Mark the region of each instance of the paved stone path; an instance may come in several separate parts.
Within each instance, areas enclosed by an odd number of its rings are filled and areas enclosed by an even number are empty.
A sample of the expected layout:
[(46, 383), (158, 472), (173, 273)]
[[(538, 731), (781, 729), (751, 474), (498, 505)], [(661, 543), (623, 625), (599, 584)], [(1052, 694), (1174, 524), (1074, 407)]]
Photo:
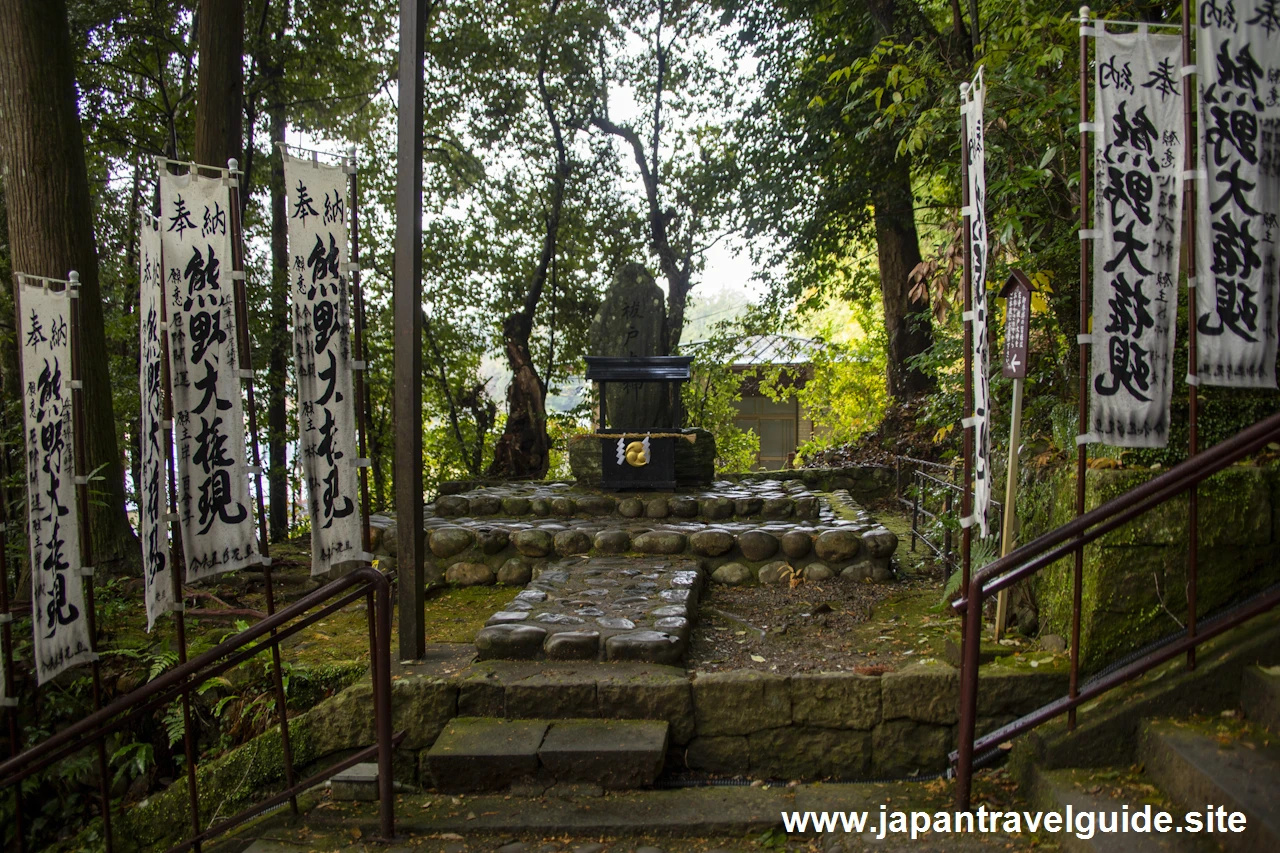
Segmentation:
[(1027, 850), (1062, 839), (1052, 835), (929, 835), (913, 840), (908, 835), (875, 839), (876, 832), (785, 835), (781, 829), (781, 811), (867, 810), (877, 822), (881, 803), (892, 809), (950, 809), (944, 793), (930, 793), (917, 783), (701, 788), (588, 795), (525, 797), (494, 795), (456, 797), (434, 794), (412, 794), (397, 798), (397, 842), (385, 847), (372, 840), (377, 828), (376, 803), (336, 803), (304, 796), (302, 816), (292, 817), (285, 809), (206, 849), (216, 853), (299, 853), (303, 851), (473, 853), (755, 853), (762, 850), (852, 853), (856, 851), (976, 853), (983, 851)]
[(551, 563), (476, 635), (479, 657), (517, 659), (545, 656), (560, 660), (632, 660), (674, 664), (683, 657), (695, 617), (697, 600), (703, 575), (696, 561), (682, 558), (662, 560), (621, 557), (572, 557)]

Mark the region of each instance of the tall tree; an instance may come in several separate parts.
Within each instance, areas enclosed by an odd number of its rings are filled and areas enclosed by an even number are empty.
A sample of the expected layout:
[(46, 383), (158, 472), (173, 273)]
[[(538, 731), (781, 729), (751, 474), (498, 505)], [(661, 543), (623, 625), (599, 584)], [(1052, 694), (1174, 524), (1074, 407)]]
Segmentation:
[(96, 561), (106, 565), (138, 562), (137, 544), (125, 515), (123, 474), (116, 437), (99, 279), (99, 268), (84, 147), (77, 104), (72, 45), (64, 0), (32, 3), (27, 0), (0, 0), (0, 144), (13, 269), (37, 275), (64, 277), (71, 268), (79, 272), (81, 284), (80, 312), (86, 434), (82, 436), (88, 465), (101, 476), (99, 500), (91, 501), (89, 521)]
[(535, 316), (557, 253), (566, 186), (570, 173), (567, 147), (556, 106), (547, 84), (547, 68), (559, 0), (551, 0), (539, 40), (536, 81), (539, 102), (544, 110), (551, 138), (553, 165), (545, 208), (545, 230), (540, 253), (519, 309), (508, 314), (502, 328), (504, 347), (512, 377), (507, 394), (507, 419), (494, 451), (494, 459), (487, 472), (491, 476), (542, 478), (548, 472), (550, 457), (550, 442), (545, 404), (547, 387), (534, 362), (530, 342)]
[(617, 12), (635, 37), (647, 45), (641, 57), (625, 56), (630, 47), (620, 47), (614, 72), (602, 67), (601, 75), (633, 88), (646, 103), (644, 119), (630, 124), (611, 120), (606, 99), (591, 120), (597, 129), (622, 141), (640, 173), (644, 203), (644, 220), (648, 244), (667, 283), (667, 350), (674, 351), (680, 343), (689, 293), (704, 250), (718, 239), (738, 175), (731, 146), (725, 144), (719, 125), (704, 114), (724, 111), (734, 105), (735, 68), (722, 53), (713, 57), (705, 47), (718, 35), (719, 20), (710, 3), (675, 0), (643, 0), (618, 4)]
[[(755, 51), (764, 91), (741, 121), (753, 179), (742, 195), (748, 234), (775, 235), (786, 258), (786, 277), (774, 284), (791, 299), (836, 294), (859, 302), (880, 298), (887, 332), (886, 387), (899, 400), (930, 390), (933, 380), (914, 361), (933, 344), (928, 295), (913, 279), (921, 260), (911, 155), (902, 149), (898, 128), (878, 115), (879, 101), (843, 98), (850, 72), (838, 64), (867, 62), (867, 56), (900, 39), (933, 47), (943, 41), (918, 6), (907, 0), (797, 0), (788, 3), (736, 3), (745, 42)], [(886, 70), (867, 76), (868, 87), (885, 84)], [(875, 274), (867, 275), (869, 254), (863, 248), (874, 242)]]
[(234, 158), (244, 165), (242, 109), (244, 82), (243, 66), (244, 14), (244, 0), (200, 0), (197, 31), (199, 54), (195, 120), (194, 158), (198, 163), (218, 167), (224, 167), (228, 159)]

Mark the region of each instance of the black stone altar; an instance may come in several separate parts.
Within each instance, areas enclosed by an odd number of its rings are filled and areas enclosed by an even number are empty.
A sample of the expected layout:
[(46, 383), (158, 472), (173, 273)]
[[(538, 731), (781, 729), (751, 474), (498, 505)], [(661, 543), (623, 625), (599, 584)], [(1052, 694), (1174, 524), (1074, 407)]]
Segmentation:
[[(693, 356), (652, 356), (630, 357), (586, 356), (586, 380), (598, 382), (600, 407), (600, 428), (597, 434), (600, 444), (601, 486), (607, 489), (674, 489), (677, 481), (675, 463), (677, 441), (698, 440), (693, 434), (683, 435), (683, 409), (681, 405), (681, 384), (690, 379)], [(623, 383), (632, 388), (654, 383), (665, 385), (662, 399), (669, 401), (670, 421), (653, 423), (652, 418), (645, 418), (646, 424), (615, 423), (608, 415), (609, 383)]]

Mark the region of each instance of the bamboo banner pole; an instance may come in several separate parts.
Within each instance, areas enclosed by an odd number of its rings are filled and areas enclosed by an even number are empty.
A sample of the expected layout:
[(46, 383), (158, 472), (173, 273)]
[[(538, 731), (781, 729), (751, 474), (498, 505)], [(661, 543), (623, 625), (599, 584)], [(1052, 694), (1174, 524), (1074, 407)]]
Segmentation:
[[(963, 433), (963, 483), (961, 493), (961, 519), (969, 519), (973, 511), (973, 495), (972, 488), (974, 443), (972, 429), (964, 428)], [(964, 389), (963, 418), (972, 417), (974, 404), (973, 377), (973, 340), (972, 321), (967, 320), (963, 323), (964, 337), (963, 385)], [(965, 316), (972, 316), (972, 286), (971, 220), (962, 214), (963, 228), (963, 270), (962, 275), (963, 311)], [(970, 205), (968, 165), (968, 118), (962, 111), (961, 122), (961, 164), (962, 208)], [(962, 528), (961, 538), (962, 572), (961, 588), (967, 590), (971, 575), (972, 526), (966, 522)], [(968, 101), (969, 83), (960, 86), (962, 104)], [(961, 637), (965, 636), (962, 618)]]
[[(1198, 455), (1198, 355), (1197, 322), (1196, 185), (1194, 179), (1184, 179), (1184, 241), (1186, 260), (1188, 314), (1188, 370), (1189, 436), (1188, 457)], [(1198, 484), (1191, 486), (1188, 495), (1188, 606), (1187, 629), (1188, 637), (1195, 637), (1197, 628), (1198, 542)], [(1196, 92), (1192, 74), (1182, 76), (1184, 144), (1183, 170), (1185, 174), (1195, 169), (1193, 96)], [(1184, 66), (1192, 67), (1191, 32), (1193, 19), (1189, 0), (1182, 0), (1182, 53)], [(1186, 651), (1187, 668), (1194, 669), (1196, 665), (1196, 647), (1193, 643)]]
[[(1088, 400), (1090, 361), (1090, 351), (1084, 337), (1090, 330), (1089, 241), (1085, 237), (1090, 219), (1088, 186), (1089, 178), (1089, 147), (1087, 134), (1089, 102), (1088, 88), (1090, 80), (1088, 56), (1088, 38), (1089, 7), (1081, 6), (1080, 12), (1079, 59), (1079, 103), (1080, 125), (1079, 162), (1080, 169), (1079, 198), (1080, 255), (1079, 270), (1079, 354), (1078, 417), (1079, 437), (1088, 434)], [(1074, 553), (1069, 688), (1069, 697), (1073, 699), (1078, 695), (1080, 630), (1084, 552), (1082, 544)], [(1076, 467), (1076, 516), (1084, 515), (1087, 471), (1087, 445), (1077, 438)], [(1074, 706), (1068, 713), (1068, 729), (1075, 730), (1076, 712)]]
[[(244, 269), (243, 225), (240, 212), (238, 161), (231, 159), (227, 165), (227, 173), (231, 181), (230, 211), (232, 234), (232, 272), (239, 352), (237, 363), (246, 386), (246, 409), (248, 419), (261, 557), (266, 591), (266, 612), (269, 618), (275, 611), (274, 595), (263, 487), (261, 455), (258, 436), (252, 362), (251, 338), (248, 327), (248, 316)], [(295, 778), (279, 645), (272, 644), (272, 654), (275, 701), (279, 718), (286, 784), (291, 789), (295, 784)], [(298, 814), (297, 797), (290, 796), (290, 806), (293, 813)]]
[[(369, 389), (364, 378), (367, 370), (366, 352), (364, 344), (364, 307), (359, 264), (359, 186), (357, 160), (357, 149), (354, 145), (349, 151), (350, 193), (350, 259), (353, 341), (355, 364), (354, 385), (358, 450), (361, 461), (359, 473), (362, 549), (366, 555), (372, 551), (370, 521), (368, 477), (369, 473), (365, 415)], [(377, 649), (377, 622), (372, 591), (367, 599), (367, 618), (371, 649)], [(371, 681), (375, 686), (378, 682), (377, 655), (371, 653), (370, 666)], [(376, 707), (378, 696), (376, 689), (374, 693)]]
[[(93, 558), (89, 511), (90, 507), (86, 450), (84, 446), (84, 433), (87, 420), (84, 413), (82, 357), (79, 276), (77, 272), (71, 271), (66, 285), (70, 302), (70, 328), (74, 458), (77, 499), (80, 521), (79, 529), (83, 584), (90, 650), (94, 654), (91, 665), (93, 709), (95, 713), (102, 708), (102, 689), (100, 665), (96, 651), (97, 639), (96, 611), (93, 576)], [(105, 846), (108, 853), (114, 850), (111, 811), (109, 766), (104, 738), (96, 742)]]
[[(177, 499), (173, 420), (174, 416), (170, 378), (171, 374), (168, 311), (168, 299), (160, 299), (161, 381), (163, 405), (163, 423), (165, 464), (168, 489), (167, 507), (170, 518), (170, 579), (173, 593), (175, 628), (179, 665), (186, 664), (188, 657), (185, 618), (185, 598), (183, 590), (185, 559)], [(195, 766), (197, 740), (193, 731), (190, 690), (184, 690), (181, 699), (183, 719), (183, 751), (188, 790), (188, 802), (193, 836), (198, 836), (201, 830), (198, 803), (198, 791)], [(199, 853), (201, 849), (198, 841), (193, 849)]]
[[(364, 344), (364, 306), (359, 267), (360, 243), (358, 200), (359, 196), (358, 170), (356, 163), (357, 149), (353, 146), (349, 153), (350, 182), (350, 262), (354, 358), (356, 362), (354, 381), (358, 449), (361, 460), (368, 460), (365, 411), (365, 406), (368, 390), (365, 376), (367, 369), (366, 352)], [(362, 549), (367, 553), (371, 551), (371, 542), (368, 477), (369, 466), (362, 461), (359, 471), (362, 530)]]

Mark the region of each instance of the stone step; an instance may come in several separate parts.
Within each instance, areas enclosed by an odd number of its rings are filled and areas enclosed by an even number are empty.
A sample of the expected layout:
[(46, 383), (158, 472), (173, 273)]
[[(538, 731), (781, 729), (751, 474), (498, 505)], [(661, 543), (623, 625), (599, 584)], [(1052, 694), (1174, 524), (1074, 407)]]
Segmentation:
[(554, 786), (586, 785), (615, 790), (651, 787), (662, 770), (668, 743), (669, 724), (665, 721), (629, 720), (509, 720), (479, 717), (459, 717), (451, 720), (424, 758), (423, 776), (431, 778), (437, 790), (446, 793), (470, 793), (501, 790), (514, 786), (519, 791), (539, 793)]
[(1139, 731), (1138, 753), (1151, 780), (1177, 804), (1190, 811), (1200, 811), (1202, 819), (1206, 808), (1225, 809), (1226, 813), (1243, 812), (1248, 820), (1243, 833), (1214, 832), (1211, 837), (1226, 850), (1271, 853), (1280, 849), (1280, 747), (1261, 744), (1247, 737), (1221, 738), (1211, 736), (1189, 725), (1157, 720), (1144, 722)]
[(1242, 675), (1241, 694), (1241, 705), (1248, 720), (1280, 736), (1280, 666), (1267, 667), (1253, 666), (1244, 670)]
[[(1126, 805), (1132, 810), (1141, 807), (1135, 798), (1115, 795), (1114, 790), (1098, 784), (1099, 768), (1079, 768), (1052, 770), (1035, 767), (1031, 793), (1035, 808), (1065, 813), (1069, 805), (1075, 814), (1084, 811), (1121, 813)], [(1214, 848), (1197, 840), (1195, 836), (1173, 833), (1094, 833), (1091, 838), (1080, 838), (1078, 834), (1064, 832), (1041, 836), (1055, 839), (1066, 853), (1207, 853)], [(1102, 769), (1101, 775), (1120, 775), (1121, 771)]]

